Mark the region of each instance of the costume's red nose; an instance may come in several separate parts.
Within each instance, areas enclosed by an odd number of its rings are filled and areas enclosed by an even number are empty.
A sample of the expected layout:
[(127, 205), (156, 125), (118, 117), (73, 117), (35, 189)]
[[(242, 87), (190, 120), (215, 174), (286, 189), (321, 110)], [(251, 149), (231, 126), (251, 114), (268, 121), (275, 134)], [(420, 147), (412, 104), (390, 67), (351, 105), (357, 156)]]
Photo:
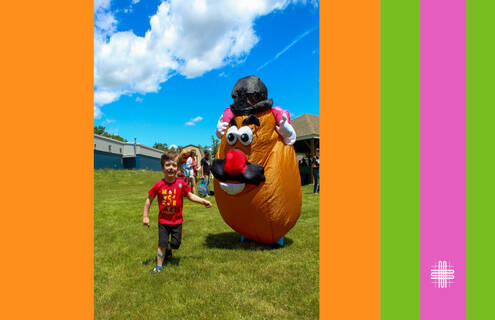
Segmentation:
[(226, 152), (224, 170), (229, 174), (236, 175), (244, 173), (244, 172), (247, 168), (247, 158), (245, 154), (241, 151), (239, 150), (230, 150)]

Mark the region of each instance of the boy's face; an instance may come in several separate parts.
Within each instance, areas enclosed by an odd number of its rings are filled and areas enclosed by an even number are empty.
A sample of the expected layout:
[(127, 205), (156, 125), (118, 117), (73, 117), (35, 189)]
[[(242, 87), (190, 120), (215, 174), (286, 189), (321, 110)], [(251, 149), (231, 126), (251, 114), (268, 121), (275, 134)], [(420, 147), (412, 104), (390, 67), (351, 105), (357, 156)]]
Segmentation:
[(174, 160), (167, 160), (166, 162), (165, 160), (164, 166), (162, 169), (163, 172), (165, 176), (165, 178), (170, 179), (168, 180), (174, 179), (177, 173), (177, 162)]

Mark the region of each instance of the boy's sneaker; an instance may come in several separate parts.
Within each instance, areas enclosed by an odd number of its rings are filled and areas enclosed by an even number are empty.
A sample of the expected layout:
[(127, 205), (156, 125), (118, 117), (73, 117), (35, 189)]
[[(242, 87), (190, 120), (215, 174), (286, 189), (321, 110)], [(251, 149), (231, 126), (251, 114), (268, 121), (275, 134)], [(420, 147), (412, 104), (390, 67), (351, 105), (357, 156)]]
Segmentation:
[(170, 260), (172, 257), (172, 250), (167, 248), (165, 252), (165, 259)]

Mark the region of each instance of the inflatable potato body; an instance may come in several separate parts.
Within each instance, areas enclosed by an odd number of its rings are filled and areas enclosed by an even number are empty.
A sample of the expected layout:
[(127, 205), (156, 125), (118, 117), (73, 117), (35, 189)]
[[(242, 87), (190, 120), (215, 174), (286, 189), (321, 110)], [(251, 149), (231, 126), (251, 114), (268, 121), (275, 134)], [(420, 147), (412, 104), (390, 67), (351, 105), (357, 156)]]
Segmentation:
[[(294, 148), (283, 143), (282, 138), (275, 129), (275, 118), (270, 109), (251, 115), (236, 116), (231, 120), (229, 128), (222, 138), (215, 159), (216, 171), (212, 168), (215, 176), (214, 187), (215, 195), (220, 213), (225, 222), (233, 229), (248, 238), (259, 242), (272, 243), (284, 236), (295, 224), (300, 215), (302, 198), (301, 191), (300, 176)], [(248, 131), (252, 132), (252, 142), (242, 134)], [(237, 179), (244, 169), (244, 178)], [(259, 120), (259, 125), (253, 121), (254, 117)], [(243, 168), (243, 160), (248, 166)], [(260, 174), (264, 175), (264, 179), (260, 179)], [(226, 169), (230, 174), (225, 173)]]

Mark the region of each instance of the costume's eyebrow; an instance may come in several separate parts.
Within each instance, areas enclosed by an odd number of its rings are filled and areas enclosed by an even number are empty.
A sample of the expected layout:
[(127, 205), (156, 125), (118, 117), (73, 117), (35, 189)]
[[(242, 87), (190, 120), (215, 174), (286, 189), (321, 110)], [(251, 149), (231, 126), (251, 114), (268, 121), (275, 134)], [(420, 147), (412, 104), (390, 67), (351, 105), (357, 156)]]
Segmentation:
[(246, 125), (253, 124), (259, 126), (260, 126), (260, 122), (259, 119), (254, 115), (252, 113), (249, 117), (243, 120), (242, 125)]
[(232, 126), (236, 126), (237, 128), (237, 125), (234, 119), (235, 118), (232, 118), (229, 123), (231, 127)]

